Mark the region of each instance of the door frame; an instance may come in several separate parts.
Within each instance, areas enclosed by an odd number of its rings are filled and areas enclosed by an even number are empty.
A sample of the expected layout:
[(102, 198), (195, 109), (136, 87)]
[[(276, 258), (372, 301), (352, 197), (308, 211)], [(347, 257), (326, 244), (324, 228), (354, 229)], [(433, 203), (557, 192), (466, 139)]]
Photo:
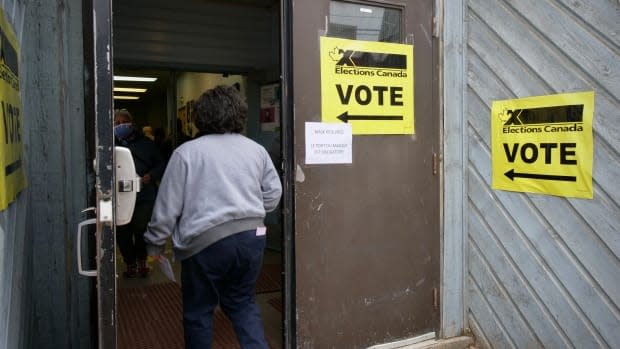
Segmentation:
[[(88, 0), (83, 3), (84, 43), (84, 56), (87, 68), (91, 74), (85, 78), (85, 101), (94, 108), (90, 109), (95, 114), (87, 117), (88, 123), (95, 131), (88, 130), (87, 134), (95, 145), (90, 149), (95, 157), (95, 190), (97, 213), (96, 248), (97, 280), (97, 309), (98, 347), (102, 349), (115, 349), (117, 345), (117, 296), (114, 215), (113, 208), (115, 204), (113, 166), (107, 166), (114, 163), (113, 118), (113, 104), (112, 93), (113, 81), (112, 0)], [(281, 0), (280, 9), (280, 30), (282, 90), (282, 148), (284, 176), (283, 182), (283, 260), (284, 274), (282, 278), (284, 286), (283, 295), (284, 306), (283, 317), (283, 348), (296, 348), (295, 313), (294, 226), (294, 170), (292, 80), (292, 27), (291, 18), (288, 14), (292, 6), (292, 0)], [(105, 217), (101, 217), (101, 212), (105, 212)]]
[[(441, 77), (439, 92), (443, 99), (439, 115), (443, 123), (442, 135), (443, 155), (442, 186), (439, 190), (443, 193), (443, 221), (441, 247), (442, 266), (441, 270), (440, 337), (450, 337), (463, 333), (465, 321), (465, 309), (464, 305), (466, 254), (464, 246), (466, 219), (462, 206), (466, 199), (466, 183), (462, 183), (466, 171), (464, 161), (467, 149), (463, 133), (466, 127), (460, 113), (464, 110), (463, 73), (465, 64), (463, 56), (452, 52), (463, 47), (465, 31), (462, 25), (450, 25), (450, 23), (464, 23), (464, 2), (460, 0), (452, 6), (446, 6), (444, 0), (435, 0), (436, 22), (442, 24), (438, 33), (441, 50), (447, 47), (453, 49), (440, 52), (439, 68)], [(282, 96), (282, 139), (284, 178), (283, 212), (284, 282), (283, 344), (285, 348), (296, 348), (295, 250), (294, 237), (295, 217), (294, 192), (295, 188), (294, 127), (292, 36), (292, 0), (280, 0)], [(113, 162), (112, 112), (112, 4), (111, 0), (92, 0), (84, 2), (85, 11), (93, 11), (90, 22), (85, 14), (85, 37), (91, 35), (93, 53), (85, 52), (85, 58), (92, 59), (92, 85), (87, 88), (86, 95), (92, 97), (94, 104), (95, 145), (94, 150), (99, 161), (95, 164), (98, 213), (102, 201), (113, 200), (113, 172), (103, 164)], [(114, 248), (115, 244), (113, 224), (99, 221), (97, 225), (97, 266), (99, 271), (97, 283), (98, 335), (100, 348), (116, 348), (116, 289)], [(92, 31), (88, 31), (86, 24), (91, 25)], [(452, 268), (459, 264), (463, 268)], [(453, 66), (453, 70), (444, 69)]]
[(436, 31), (440, 41), (439, 65), (440, 75), (440, 94), (441, 98), (440, 113), (442, 124), (442, 171), (441, 183), (443, 219), (442, 217), (441, 264), (440, 338), (455, 337), (467, 332), (465, 294), (467, 290), (467, 282), (466, 278), (468, 265), (467, 260), (468, 253), (467, 232), (467, 201), (468, 189), (467, 174), (468, 144), (466, 136), (468, 119), (463, 115), (466, 110), (466, 54), (466, 11), (467, 1), (463, 0), (448, 1), (442, 0), (435, 0)]
[(284, 329), (283, 347), (287, 349), (296, 348), (296, 295), (295, 248), (295, 176), (296, 166), (294, 144), (294, 133), (295, 121), (294, 117), (293, 64), (293, 34), (292, 11), (293, 5), (292, 0), (281, 0), (280, 12), (281, 52), (282, 99), (281, 114), (283, 177), (283, 195), (282, 199), (283, 215), (283, 245), (284, 253), (283, 260), (284, 284), (283, 305)]
[[(294, 192), (295, 188), (294, 124), (292, 38), (292, 0), (280, 0), (282, 99), (282, 145), (284, 173), (283, 218), (284, 307), (283, 320), (284, 324), (283, 339), (284, 348), (296, 348), (295, 256), (294, 230), (295, 224)], [(94, 97), (95, 155), (98, 160), (95, 165), (96, 181), (97, 212), (101, 212), (108, 203), (114, 200), (114, 174), (109, 165), (113, 163), (112, 113), (113, 109), (112, 92), (112, 0), (92, 0), (84, 4), (85, 8), (91, 5), (93, 43), (92, 68), (93, 90), (90, 95)], [(444, 196), (444, 227), (442, 233), (450, 233), (459, 239), (442, 239), (442, 259), (441, 284), (442, 300), (440, 332), (442, 337), (450, 337), (462, 332), (464, 325), (464, 310), (462, 293), (464, 289), (463, 270), (448, 272), (447, 264), (463, 261), (465, 253), (462, 247), (464, 218), (461, 210), (445, 206), (447, 201)], [(97, 296), (99, 348), (116, 348), (116, 278), (114, 226), (108, 218), (104, 221), (99, 220), (97, 226)], [(445, 124), (443, 130), (443, 138), (445, 161), (449, 161), (449, 149), (456, 145), (464, 153), (466, 143), (454, 132), (445, 132), (450, 125)], [(452, 17), (463, 18), (462, 6), (441, 6), (443, 1), (435, 0), (436, 7), (446, 11), (443, 16), (444, 24)], [(443, 121), (450, 110), (449, 104), (460, 111), (462, 103), (444, 98), (449, 92), (440, 86), (445, 105), (440, 113)], [(439, 31), (440, 38), (446, 37), (442, 47), (449, 41), (462, 41), (463, 32), (454, 27), (444, 26), (453, 30), (445, 34)], [(456, 193), (455, 202), (463, 202), (464, 184), (458, 181), (460, 190), (445, 190), (451, 184), (444, 181), (443, 193)], [(444, 178), (461, 177), (464, 170), (460, 165), (458, 173), (444, 173)], [(462, 70), (463, 62), (452, 55), (451, 64), (458, 64), (456, 73)], [(447, 260), (445, 251), (457, 252), (453, 259)], [(447, 70), (443, 76), (443, 84), (449, 78)], [(439, 66), (447, 67), (445, 56)], [(451, 129), (464, 126), (452, 125)], [(451, 92), (451, 96), (461, 94)]]

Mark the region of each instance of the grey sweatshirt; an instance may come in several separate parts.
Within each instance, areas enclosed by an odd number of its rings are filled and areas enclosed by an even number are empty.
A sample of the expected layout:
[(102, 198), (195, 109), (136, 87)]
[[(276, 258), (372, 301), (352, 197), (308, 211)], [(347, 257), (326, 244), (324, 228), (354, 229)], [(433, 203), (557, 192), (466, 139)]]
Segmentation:
[(251, 230), (263, 225), (265, 214), (277, 207), (282, 191), (280, 179), (266, 150), (260, 145), (240, 134), (211, 134), (185, 143), (175, 150), (168, 164), (161, 182), (150, 223), (144, 236), (149, 256), (162, 254), (166, 239), (172, 235), (173, 245), (176, 259), (182, 260), (188, 258), (221, 239), (242, 231)]

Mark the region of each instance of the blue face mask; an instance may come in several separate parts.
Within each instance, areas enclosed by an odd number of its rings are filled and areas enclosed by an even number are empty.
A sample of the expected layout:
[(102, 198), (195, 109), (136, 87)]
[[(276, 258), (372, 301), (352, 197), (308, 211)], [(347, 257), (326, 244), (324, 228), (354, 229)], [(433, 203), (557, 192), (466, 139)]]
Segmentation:
[(116, 137), (122, 140), (126, 139), (132, 134), (133, 130), (133, 125), (130, 123), (123, 123), (125, 124), (121, 124), (114, 126), (114, 133)]

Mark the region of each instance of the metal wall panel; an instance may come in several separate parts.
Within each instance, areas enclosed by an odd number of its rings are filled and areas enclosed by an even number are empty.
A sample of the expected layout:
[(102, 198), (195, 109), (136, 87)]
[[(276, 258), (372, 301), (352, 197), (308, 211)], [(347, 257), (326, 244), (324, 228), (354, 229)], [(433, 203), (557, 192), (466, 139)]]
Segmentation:
[(278, 41), (272, 40), (278, 29), (274, 24), (274, 18), (278, 18), (279, 2), (200, 1), (192, 0), (173, 1), (161, 0), (116, 0), (113, 2), (114, 58), (116, 63), (140, 65), (145, 64), (171, 67), (171, 63), (186, 70), (196, 67), (202, 69), (206, 67), (217, 70), (242, 71), (271, 69), (279, 59), (279, 50)]
[[(480, 347), (511, 348), (576, 348), (617, 347), (620, 339), (620, 189), (615, 182), (620, 175), (620, 6), (617, 1), (597, 0), (589, 2), (561, 0), (470, 0), (466, 2), (465, 99), (466, 135), (468, 152), (464, 182), (467, 188), (466, 216), (468, 273), (465, 297), (466, 321), (477, 338)], [(491, 101), (573, 91), (595, 90), (593, 200), (586, 200), (491, 190), (490, 109)]]

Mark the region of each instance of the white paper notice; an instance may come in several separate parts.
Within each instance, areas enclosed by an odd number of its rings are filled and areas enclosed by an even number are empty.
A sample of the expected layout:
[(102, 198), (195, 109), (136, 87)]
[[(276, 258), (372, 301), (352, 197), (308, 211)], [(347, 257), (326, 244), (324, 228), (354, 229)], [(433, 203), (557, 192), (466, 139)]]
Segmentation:
[(352, 164), (352, 128), (350, 124), (305, 122), (305, 148), (306, 152), (305, 161), (306, 164)]
[(164, 275), (169, 279), (174, 282), (176, 282), (175, 276), (170, 262), (165, 256), (161, 255), (160, 254), (159, 265), (161, 270)]

